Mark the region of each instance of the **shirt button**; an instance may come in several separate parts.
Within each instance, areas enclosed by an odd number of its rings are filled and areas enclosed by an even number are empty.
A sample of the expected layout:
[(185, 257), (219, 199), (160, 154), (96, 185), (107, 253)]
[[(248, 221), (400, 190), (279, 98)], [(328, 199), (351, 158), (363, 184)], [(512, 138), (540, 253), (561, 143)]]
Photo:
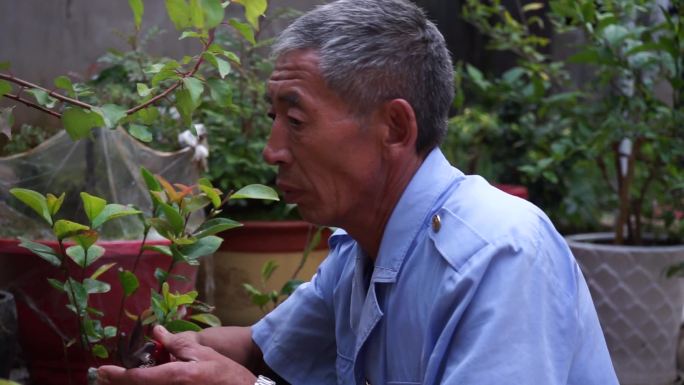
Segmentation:
[(441, 228), (441, 219), (439, 215), (435, 214), (432, 218), (432, 228), (434, 232), (439, 232)]

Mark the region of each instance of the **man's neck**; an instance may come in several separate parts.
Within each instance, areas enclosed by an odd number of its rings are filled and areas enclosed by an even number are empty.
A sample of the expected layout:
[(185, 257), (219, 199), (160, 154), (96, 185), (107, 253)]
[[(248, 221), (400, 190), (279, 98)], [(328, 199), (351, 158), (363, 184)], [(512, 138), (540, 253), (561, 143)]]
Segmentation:
[(360, 210), (349, 223), (341, 226), (361, 247), (364, 252), (374, 261), (376, 260), (385, 230), (391, 216), (403, 193), (422, 163), (422, 158), (416, 157), (405, 161), (393, 168), (376, 192), (370, 197), (365, 206), (367, 210)]

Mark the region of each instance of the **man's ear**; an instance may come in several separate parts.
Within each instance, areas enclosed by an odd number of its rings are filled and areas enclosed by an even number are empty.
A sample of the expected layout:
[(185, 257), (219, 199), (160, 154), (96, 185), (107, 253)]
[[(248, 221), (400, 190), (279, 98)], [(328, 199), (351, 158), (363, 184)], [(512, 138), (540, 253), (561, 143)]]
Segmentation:
[(387, 125), (387, 130), (384, 141), (385, 146), (389, 149), (410, 149), (414, 151), (418, 133), (418, 129), (414, 111), (410, 104), (405, 99), (393, 99), (385, 104), (385, 121)]

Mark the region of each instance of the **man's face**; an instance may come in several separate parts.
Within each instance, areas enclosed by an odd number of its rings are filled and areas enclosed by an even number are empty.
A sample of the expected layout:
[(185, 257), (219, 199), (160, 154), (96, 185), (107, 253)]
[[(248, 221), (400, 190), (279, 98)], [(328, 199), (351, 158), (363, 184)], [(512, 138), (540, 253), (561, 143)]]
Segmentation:
[(279, 167), (277, 184), (288, 203), (296, 203), (303, 218), (316, 224), (342, 226), (358, 215), (372, 215), (372, 203), (375, 199), (374, 194), (383, 181), (382, 175), (381, 140), (373, 124), (373, 115), (360, 119), (353, 114), (346, 102), (327, 88), (320, 74), (317, 54), (309, 50), (299, 50), (284, 54), (277, 60), (275, 69), (268, 83), (268, 98), (272, 104), (269, 113), (273, 121), (270, 137), (263, 152), (263, 157), (268, 163)]

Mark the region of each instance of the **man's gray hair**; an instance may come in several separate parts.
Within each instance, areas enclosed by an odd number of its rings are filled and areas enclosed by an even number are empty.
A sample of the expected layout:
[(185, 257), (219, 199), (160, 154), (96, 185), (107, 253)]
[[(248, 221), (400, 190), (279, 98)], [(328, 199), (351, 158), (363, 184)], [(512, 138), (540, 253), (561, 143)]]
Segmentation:
[(312, 49), (318, 53), (321, 73), (328, 87), (345, 99), (357, 113), (367, 113), (383, 102), (398, 98), (406, 99), (414, 109), (418, 126), (417, 153), (424, 154), (441, 142), (446, 132), (448, 113), (453, 97), (453, 67), (443, 37), (434, 24), (427, 19), (423, 11), (414, 4), (401, 0), (339, 0), (318, 7), (300, 17), (281, 33), (273, 47), (274, 57), (297, 49)]

